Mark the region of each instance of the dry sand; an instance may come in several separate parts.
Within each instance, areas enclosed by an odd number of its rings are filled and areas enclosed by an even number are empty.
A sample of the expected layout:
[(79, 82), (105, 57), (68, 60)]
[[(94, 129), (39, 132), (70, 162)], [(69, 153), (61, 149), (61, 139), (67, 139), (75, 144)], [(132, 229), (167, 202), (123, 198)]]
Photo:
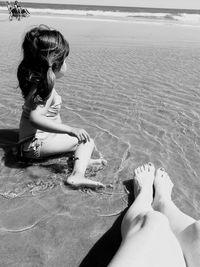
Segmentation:
[[(140, 22), (110, 21), (77, 18), (33, 17), (19, 21), (9, 22), (6, 14), (0, 14), (0, 52), (1, 98), (0, 103), (1, 117), (0, 142), (1, 146), (0, 201), (0, 267), (23, 267), (52, 266), (63, 267), (89, 266), (102, 267), (106, 266), (120, 243), (120, 223), (123, 211), (132, 200), (132, 173), (134, 168), (151, 160), (157, 167), (163, 166), (168, 170), (175, 185), (173, 197), (178, 206), (194, 217), (199, 217), (200, 185), (199, 119), (200, 113), (199, 109), (198, 76), (199, 71), (200, 39), (197, 27), (185, 27), (171, 24), (167, 25)], [(93, 179), (113, 184), (114, 188), (101, 192), (89, 191), (85, 192), (74, 190), (62, 184), (66, 169), (70, 168), (64, 157), (43, 162), (26, 162), (17, 160), (11, 153), (10, 145), (17, 141), (17, 130), (21, 111), (22, 99), (18, 88), (17, 90), (16, 69), (20, 59), (20, 45), (24, 32), (32, 26), (43, 23), (61, 30), (70, 43), (71, 51), (68, 61), (68, 73), (64, 79), (58, 82), (58, 89), (63, 96), (62, 119), (72, 125), (84, 127), (95, 140), (97, 147), (96, 155), (101, 154), (108, 160), (108, 166), (100, 172), (90, 169), (87, 174)], [(129, 195), (125, 189), (131, 190)]]

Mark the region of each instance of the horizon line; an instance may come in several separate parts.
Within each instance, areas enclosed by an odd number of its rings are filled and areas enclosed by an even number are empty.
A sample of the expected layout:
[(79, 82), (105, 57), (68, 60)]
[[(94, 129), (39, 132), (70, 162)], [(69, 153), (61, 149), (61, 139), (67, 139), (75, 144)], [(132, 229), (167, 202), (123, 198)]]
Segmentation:
[[(56, 3), (51, 3), (45, 2), (47, 3), (33, 2), (19, 1), (19, 2), (29, 6), (30, 7), (29, 5), (34, 4), (38, 4), (41, 6), (49, 5), (54, 6), (63, 5), (67, 6), (88, 7), (88, 6), (95, 7), (99, 7), (116, 8), (126, 8), (145, 9), (154, 10), (158, 9), (169, 10), (177, 10), (198, 11), (198, 9), (200, 13), (200, 8), (181, 8), (163, 7), (154, 7), (136, 6), (122, 6), (104, 5), (98, 4), (99, 5), (88, 4), (74, 4)], [(0, 6), (6, 6), (6, 1), (0, 1)], [(10, 1), (11, 3), (15, 1)]]

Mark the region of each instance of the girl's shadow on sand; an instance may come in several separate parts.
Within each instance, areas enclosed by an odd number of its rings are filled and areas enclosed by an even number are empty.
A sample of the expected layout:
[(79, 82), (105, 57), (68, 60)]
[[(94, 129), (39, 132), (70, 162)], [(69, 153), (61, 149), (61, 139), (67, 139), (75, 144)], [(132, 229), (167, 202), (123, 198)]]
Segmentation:
[(1, 160), (3, 160), (6, 166), (11, 167), (17, 167), (17, 157), (15, 153), (14, 152), (15, 149), (17, 149), (18, 135), (18, 129), (0, 129), (0, 146), (1, 150), (0, 154)]
[[(62, 155), (58, 155), (39, 160), (30, 159), (26, 159), (20, 156), (17, 150), (18, 150), (18, 145), (17, 147), (18, 139), (18, 129), (0, 129), (0, 155), (1, 161), (3, 161), (5, 165), (6, 166), (10, 168), (26, 168), (32, 165), (39, 165), (39, 166), (52, 169), (53, 172), (60, 172), (62, 173), (65, 168), (69, 169), (69, 171), (72, 167), (73, 163), (72, 161), (73, 155), (72, 153), (67, 153)], [(62, 164), (58, 163), (58, 159), (62, 158), (64, 156), (65, 161), (61, 162), (65, 164)], [(66, 160), (67, 157), (67, 162)]]

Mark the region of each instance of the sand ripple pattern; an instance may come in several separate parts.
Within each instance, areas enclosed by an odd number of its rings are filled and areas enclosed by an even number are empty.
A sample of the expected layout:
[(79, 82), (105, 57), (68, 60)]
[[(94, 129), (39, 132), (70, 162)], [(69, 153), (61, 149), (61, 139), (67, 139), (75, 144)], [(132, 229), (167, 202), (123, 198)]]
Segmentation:
[(185, 200), (177, 198), (178, 204), (189, 207), (192, 213), (196, 213), (199, 202), (199, 196), (200, 180), (199, 176), (200, 170), (199, 164), (200, 158), (200, 139), (199, 135), (200, 107), (199, 81), (198, 77), (199, 67), (198, 57), (200, 50), (183, 47), (143, 47), (137, 46), (133, 48), (127, 47), (117, 47), (112, 48), (104, 47), (82, 49), (81, 54), (75, 49), (69, 63), (69, 73), (62, 85), (66, 87), (62, 92), (65, 96), (66, 105), (64, 109), (64, 116), (73, 123), (79, 122), (82, 126), (86, 126), (88, 130), (95, 138), (96, 143), (105, 157), (116, 165), (118, 170), (107, 174), (106, 180), (112, 181), (117, 184), (131, 177), (131, 170), (139, 164), (150, 161), (154, 162), (156, 166), (163, 166), (168, 170), (176, 185), (175, 194), (180, 190)]

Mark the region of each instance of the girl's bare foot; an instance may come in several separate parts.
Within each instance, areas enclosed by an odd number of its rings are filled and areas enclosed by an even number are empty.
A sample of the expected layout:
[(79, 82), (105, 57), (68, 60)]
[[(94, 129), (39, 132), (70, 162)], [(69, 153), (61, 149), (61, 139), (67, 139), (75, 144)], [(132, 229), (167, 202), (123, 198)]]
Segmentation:
[(154, 165), (152, 163), (148, 163), (148, 164), (143, 165), (135, 169), (134, 174), (135, 174), (134, 179), (134, 189), (135, 199), (139, 194), (143, 193), (147, 195), (150, 202), (152, 202), (153, 198), (153, 185), (155, 169)]
[(171, 196), (173, 185), (173, 184), (169, 176), (165, 171), (163, 168), (159, 168), (156, 172), (156, 175), (154, 181), (155, 194), (152, 206), (153, 206), (154, 209), (161, 211), (162, 209), (163, 204), (167, 201), (171, 201)]
[(105, 188), (105, 185), (100, 182), (97, 182), (86, 178), (81, 174), (72, 174), (74, 175), (70, 175), (67, 179), (67, 183), (70, 185), (75, 188), (83, 188), (81, 187), (93, 188), (97, 189), (101, 188)]

